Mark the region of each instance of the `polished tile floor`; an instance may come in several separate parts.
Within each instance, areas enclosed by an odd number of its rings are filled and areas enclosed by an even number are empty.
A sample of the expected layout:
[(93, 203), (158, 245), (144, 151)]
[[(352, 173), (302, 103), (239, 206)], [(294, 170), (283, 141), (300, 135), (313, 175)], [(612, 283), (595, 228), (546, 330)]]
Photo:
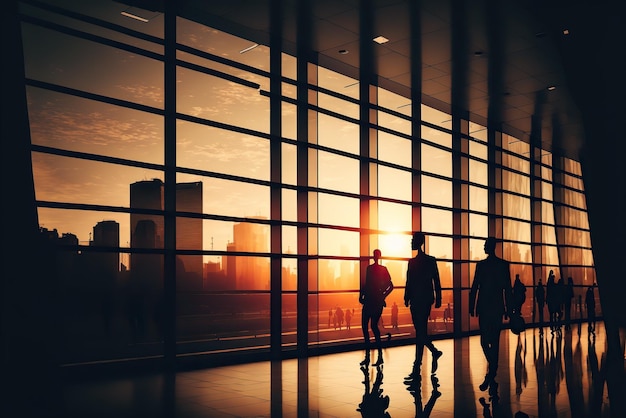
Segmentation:
[(319, 356), (303, 360), (296, 359), (279, 362), (264, 362), (181, 372), (170, 378), (159, 375), (93, 381), (67, 384), (64, 389), (67, 417), (165, 417), (188, 418), (211, 417), (473, 417), (611, 417), (605, 374), (606, 342), (603, 324), (598, 324), (595, 334), (589, 332), (586, 325), (575, 325), (571, 331), (552, 333), (546, 328), (542, 335), (538, 329), (530, 329), (518, 336), (507, 330), (502, 330), (499, 368), (496, 390), (480, 391), (479, 386), (484, 377), (486, 365), (477, 336), (454, 340), (435, 340), (437, 348), (445, 352), (438, 362), (437, 372), (431, 375), (431, 355), (426, 351), (420, 382), (407, 385), (404, 378), (411, 371), (415, 346), (391, 347), (383, 351), (384, 364), (379, 367), (359, 367), (365, 352), (359, 351)]

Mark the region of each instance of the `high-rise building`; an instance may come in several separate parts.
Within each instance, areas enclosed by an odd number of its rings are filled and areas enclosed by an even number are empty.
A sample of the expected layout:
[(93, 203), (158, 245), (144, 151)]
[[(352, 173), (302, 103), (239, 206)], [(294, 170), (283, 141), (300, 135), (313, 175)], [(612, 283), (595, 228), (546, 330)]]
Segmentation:
[[(164, 215), (132, 212), (131, 217), (131, 248), (163, 248), (164, 242)], [(154, 211), (164, 211), (164, 183), (159, 179), (154, 179), (136, 182), (130, 185), (130, 199), (131, 209), (148, 209)], [(198, 218), (179, 216), (176, 223), (176, 248), (186, 250), (203, 250), (203, 230), (202, 219)], [(177, 260), (177, 282), (180, 289), (202, 289), (203, 265), (202, 255), (178, 255)], [(176, 183), (176, 211), (197, 214), (202, 213), (202, 182)], [(133, 269), (133, 259), (137, 260), (137, 255), (131, 253), (130, 268)]]

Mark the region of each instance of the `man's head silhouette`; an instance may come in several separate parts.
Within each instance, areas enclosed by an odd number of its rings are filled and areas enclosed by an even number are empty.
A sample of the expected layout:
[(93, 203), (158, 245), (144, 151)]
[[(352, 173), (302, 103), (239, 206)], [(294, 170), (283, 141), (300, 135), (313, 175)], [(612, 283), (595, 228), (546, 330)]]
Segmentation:
[(412, 243), (412, 250), (418, 250), (421, 248), (425, 241), (425, 234), (421, 232), (416, 232), (413, 234)]

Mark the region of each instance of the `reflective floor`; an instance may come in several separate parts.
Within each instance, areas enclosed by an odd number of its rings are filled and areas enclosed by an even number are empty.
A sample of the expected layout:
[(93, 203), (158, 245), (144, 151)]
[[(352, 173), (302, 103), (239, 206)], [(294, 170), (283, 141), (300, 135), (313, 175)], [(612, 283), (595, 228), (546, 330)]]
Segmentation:
[[(507, 330), (502, 331), (497, 385), (482, 392), (479, 387), (484, 377), (486, 365), (477, 336), (455, 340), (439, 340), (434, 343), (444, 354), (438, 361), (436, 373), (431, 374), (431, 356), (427, 349), (420, 379), (408, 383), (405, 378), (411, 370), (414, 357), (414, 346), (384, 348), (382, 366), (361, 367), (359, 363), (364, 357), (363, 351), (327, 355), (301, 360), (288, 360), (273, 363), (265, 362), (182, 372), (169, 379), (160, 375), (67, 384), (64, 391), (66, 409), (70, 417), (391, 417), (521, 417), (612, 417), (607, 387), (606, 342), (604, 327), (599, 323), (594, 333), (589, 333), (586, 324), (561, 333), (552, 333), (546, 328), (542, 335), (538, 329), (530, 329), (518, 336)], [(372, 361), (377, 361), (377, 354), (372, 352)]]

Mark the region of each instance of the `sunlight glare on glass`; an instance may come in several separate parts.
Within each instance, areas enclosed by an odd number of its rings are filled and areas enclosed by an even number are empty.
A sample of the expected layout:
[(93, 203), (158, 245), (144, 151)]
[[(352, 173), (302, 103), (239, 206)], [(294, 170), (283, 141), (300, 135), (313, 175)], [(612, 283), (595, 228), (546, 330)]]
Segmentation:
[(379, 236), (379, 247), (382, 253), (383, 257), (400, 257), (407, 256), (408, 252), (410, 255), (410, 238), (408, 235), (397, 233), (388, 234)]

